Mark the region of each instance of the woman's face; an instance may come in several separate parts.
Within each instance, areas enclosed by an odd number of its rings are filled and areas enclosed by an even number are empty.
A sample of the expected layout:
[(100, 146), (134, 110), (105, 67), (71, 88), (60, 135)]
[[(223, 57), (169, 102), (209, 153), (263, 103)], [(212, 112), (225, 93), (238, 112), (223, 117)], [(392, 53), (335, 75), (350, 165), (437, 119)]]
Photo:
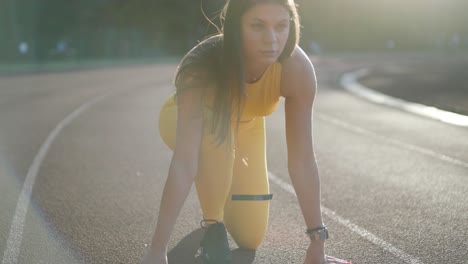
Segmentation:
[(286, 8), (278, 4), (273, 4), (266, 3), (262, 4), (257, 4), (246, 11), (241, 18), (241, 32), (243, 40), (243, 50), (246, 62), (251, 63), (270, 64), (275, 62), (282, 52), (284, 48), (289, 35), (290, 17)]

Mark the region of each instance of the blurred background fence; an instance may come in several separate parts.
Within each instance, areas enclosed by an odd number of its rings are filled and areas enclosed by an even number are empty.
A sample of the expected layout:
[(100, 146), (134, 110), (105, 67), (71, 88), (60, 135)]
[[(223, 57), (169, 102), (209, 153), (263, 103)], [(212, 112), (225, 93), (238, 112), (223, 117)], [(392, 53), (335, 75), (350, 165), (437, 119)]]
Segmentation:
[[(75, 1), (53, 0), (2, 0), (0, 4), (0, 63), (40, 63), (52, 61), (75, 61), (93, 59), (122, 59), (155, 58), (181, 55), (208, 34), (213, 33), (214, 29), (203, 16), (201, 9), (218, 24), (219, 19), (215, 17), (224, 4), (224, 0), (184, 0), (85, 0)], [(468, 1), (463, 0), (297, 0), (303, 25), (301, 46), (310, 52), (316, 53), (331, 52), (396, 51), (462, 52), (468, 52)]]

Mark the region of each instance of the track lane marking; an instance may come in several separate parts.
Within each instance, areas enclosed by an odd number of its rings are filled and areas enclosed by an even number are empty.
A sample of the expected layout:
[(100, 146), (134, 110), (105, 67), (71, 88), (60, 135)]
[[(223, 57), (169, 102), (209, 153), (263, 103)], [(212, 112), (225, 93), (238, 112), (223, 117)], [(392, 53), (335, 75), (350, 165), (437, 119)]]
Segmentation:
[[(108, 91), (101, 95), (89, 100), (76, 109), (62, 120), (49, 134), (36, 155), (28, 171), (27, 175), (23, 184), (21, 192), (19, 196), (6, 246), (3, 257), (2, 264), (17, 264), (24, 230), (24, 224), (31, 198), (32, 190), (42, 162), (46, 156), (49, 149), (55, 139), (66, 126), (73, 120), (93, 105), (110, 96), (128, 90), (128, 86), (125, 86), (124, 88)], [(150, 85), (157, 85), (157, 82), (152, 82), (149, 84), (139, 84), (138, 87), (147, 87)], [(167, 86), (161, 86), (161, 88), (165, 88)], [(135, 88), (135, 86), (130, 87)]]
[[(322, 213), (331, 219), (346, 227), (355, 233), (386, 251), (390, 252), (393, 255), (402, 260), (406, 263), (411, 264), (425, 264), (417, 258), (410, 255), (399, 249), (395, 247), (391, 244), (382, 239), (361, 227), (351, 222), (351, 221), (340, 216), (335, 212), (321, 205), (321, 209)], [(269, 172), (269, 179), (274, 183), (287, 192), (295, 196), (296, 196), (293, 186), (286, 182), (281, 179), (271, 172)]]
[(437, 152), (429, 149), (414, 145), (398, 140), (392, 138), (386, 137), (376, 133), (354, 125), (348, 123), (323, 113), (313, 113), (317, 118), (323, 121), (346, 129), (354, 132), (360, 134), (373, 137), (386, 142), (403, 148), (407, 150), (413, 151), (439, 160), (445, 162), (451, 163), (451, 164), (463, 167), (468, 169), (468, 162), (459, 159), (443, 154)]
[(343, 74), (339, 81), (340, 85), (345, 89), (352, 93), (368, 100), (372, 102), (389, 106), (404, 110), (411, 113), (441, 121), (453, 125), (468, 127), (468, 116), (444, 110), (434, 107), (408, 101), (381, 93), (371, 89), (359, 83), (357, 79), (369, 75), (369, 69), (365, 68), (356, 71)]
[(4, 264), (17, 264), (24, 229), (24, 225), (26, 216), (30, 202), (32, 190), (42, 162), (46, 156), (49, 149), (55, 139), (64, 128), (74, 119), (90, 107), (111, 94), (111, 92), (103, 95), (96, 97), (85, 103), (75, 110), (59, 123), (49, 134), (36, 155), (29, 169), (18, 200), (8, 238), (7, 243), (2, 262)]

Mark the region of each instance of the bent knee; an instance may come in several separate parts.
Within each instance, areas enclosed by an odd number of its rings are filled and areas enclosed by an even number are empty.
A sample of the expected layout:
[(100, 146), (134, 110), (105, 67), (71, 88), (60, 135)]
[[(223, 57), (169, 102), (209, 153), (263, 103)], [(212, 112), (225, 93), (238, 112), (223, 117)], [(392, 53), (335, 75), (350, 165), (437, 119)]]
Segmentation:
[(266, 210), (266, 213), (255, 215), (256, 214), (251, 214), (247, 216), (243, 214), (239, 214), (233, 217), (232, 215), (225, 213), (225, 220), (226, 226), (231, 236), (239, 247), (245, 249), (249, 249), (254, 250), (258, 248), (261, 244), (267, 231), (268, 215)]
[(254, 237), (243, 237), (235, 239), (234, 239), (239, 248), (249, 250), (256, 250), (261, 244), (263, 240), (264, 236), (262, 235)]

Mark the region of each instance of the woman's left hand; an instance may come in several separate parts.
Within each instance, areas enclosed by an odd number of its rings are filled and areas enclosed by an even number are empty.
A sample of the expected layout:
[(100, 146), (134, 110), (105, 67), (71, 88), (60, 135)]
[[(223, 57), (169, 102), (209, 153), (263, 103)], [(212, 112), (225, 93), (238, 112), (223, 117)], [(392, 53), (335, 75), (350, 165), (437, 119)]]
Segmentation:
[(324, 250), (323, 241), (312, 241), (309, 246), (304, 264), (352, 264), (349, 261), (340, 259), (330, 256), (328, 256), (324, 254)]
[(327, 264), (353, 264), (350, 261), (336, 258), (331, 256), (325, 256), (325, 260), (324, 263)]
[(304, 263), (305, 264), (321, 264), (325, 263), (324, 261), (325, 257), (324, 250), (324, 242), (320, 240), (315, 240), (317, 241), (311, 241), (311, 242), (307, 250), (306, 257)]

